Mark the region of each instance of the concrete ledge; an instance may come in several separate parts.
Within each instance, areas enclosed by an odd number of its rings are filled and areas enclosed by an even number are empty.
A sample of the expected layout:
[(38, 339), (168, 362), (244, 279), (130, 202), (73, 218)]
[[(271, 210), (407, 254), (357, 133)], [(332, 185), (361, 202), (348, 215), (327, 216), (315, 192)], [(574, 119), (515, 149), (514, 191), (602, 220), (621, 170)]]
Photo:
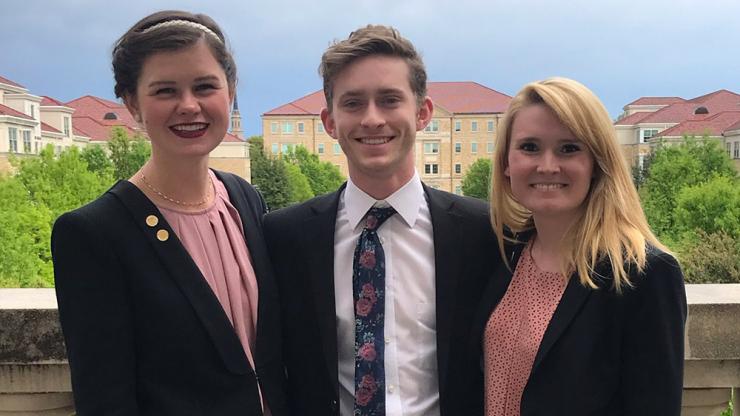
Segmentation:
[[(70, 380), (63, 340), (59, 324), (54, 289), (0, 289), (0, 416), (21, 415), (67, 416), (73, 412)], [(687, 285), (687, 296), (689, 311), (686, 329), (686, 342), (683, 416), (715, 416), (727, 406), (731, 389), (740, 387), (740, 284), (707, 284), (703, 285)], [(735, 406), (735, 415), (740, 416), (740, 406)], [(736, 390), (736, 399), (740, 396)]]

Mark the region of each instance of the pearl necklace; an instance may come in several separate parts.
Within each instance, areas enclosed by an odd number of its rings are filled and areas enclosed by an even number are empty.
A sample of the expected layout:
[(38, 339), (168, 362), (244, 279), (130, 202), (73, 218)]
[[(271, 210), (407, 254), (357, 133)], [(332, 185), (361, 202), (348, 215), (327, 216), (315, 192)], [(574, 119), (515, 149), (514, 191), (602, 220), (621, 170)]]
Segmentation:
[(196, 202), (184, 202), (173, 198), (163, 193), (152, 185), (148, 181), (143, 173), (139, 173), (143, 183), (153, 192), (160, 197), (175, 204), (183, 206), (187, 206), (192, 207), (201, 206), (207, 203), (209, 196), (210, 192), (209, 191), (210, 187), (206, 190), (206, 194), (200, 201)]

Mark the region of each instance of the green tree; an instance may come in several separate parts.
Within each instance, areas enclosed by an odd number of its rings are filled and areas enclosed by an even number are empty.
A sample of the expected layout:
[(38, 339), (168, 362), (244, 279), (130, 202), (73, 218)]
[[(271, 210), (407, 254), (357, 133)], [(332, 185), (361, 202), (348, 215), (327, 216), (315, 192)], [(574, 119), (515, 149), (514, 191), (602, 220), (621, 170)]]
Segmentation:
[(141, 168), (151, 155), (151, 146), (149, 142), (141, 136), (137, 135), (131, 138), (125, 129), (119, 126), (115, 126), (111, 129), (110, 138), (108, 142), (108, 149), (110, 153), (110, 157), (113, 167), (113, 172), (115, 179), (128, 179)]
[(491, 177), (492, 164), (490, 159), (486, 158), (480, 158), (470, 165), (463, 178), (462, 183), (462, 190), (464, 195), (474, 197), (480, 199), (487, 200), (489, 196)]
[(736, 239), (740, 239), (740, 181), (724, 176), (717, 176), (704, 183), (693, 186), (684, 187), (676, 197), (675, 224), (677, 232), (694, 231), (698, 229), (710, 234), (718, 232), (722, 232)]
[(90, 145), (81, 150), (80, 156), (87, 164), (88, 170), (89, 170), (102, 176), (110, 177), (112, 183), (113, 177), (113, 165), (110, 159), (101, 146), (94, 145)]
[(298, 146), (295, 150), (286, 156), (286, 160), (291, 163), (297, 165), (308, 180), (313, 194), (320, 195), (335, 191), (338, 189), (345, 180), (337, 167), (329, 162), (322, 162), (317, 155), (310, 152), (303, 146)]
[(289, 204), (299, 203), (314, 197), (309, 181), (301, 171), (299, 167), (291, 163), (284, 163), (289, 186)]
[(661, 146), (656, 150), (651, 161), (647, 177), (640, 191), (644, 210), (652, 228), (660, 238), (670, 241), (677, 241), (679, 231), (676, 226), (675, 215), (678, 195), (684, 187), (698, 185), (716, 176), (723, 176), (734, 179), (737, 175), (731, 162), (726, 153), (715, 140), (697, 140), (692, 137), (686, 137), (682, 143), (677, 145)]
[(288, 174), (285, 166), (285, 162), (281, 159), (267, 157), (263, 148), (263, 140), (261, 136), (253, 136), (248, 139), (250, 146), (251, 171), (252, 183), (262, 194), (269, 208), (273, 210), (288, 206), (291, 202), (291, 195)]
[(697, 230), (695, 234), (684, 235), (683, 246), (678, 253), (686, 282), (691, 283), (740, 283), (740, 239), (735, 238), (722, 231), (709, 234), (702, 230)]
[(94, 199), (103, 193), (111, 184), (110, 177), (102, 177), (88, 170), (87, 164), (76, 147), (68, 148), (55, 157), (53, 147), (49, 145), (41, 151), (39, 157), (22, 159), (18, 163), (16, 177), (24, 187), (33, 203), (43, 205), (51, 211), (53, 221), (64, 212), (74, 209)]
[(52, 213), (44, 205), (34, 202), (20, 180), (16, 177), (0, 178), (0, 212), (4, 213), (0, 217), (0, 287), (53, 287), (53, 276), (49, 241), (50, 241)]

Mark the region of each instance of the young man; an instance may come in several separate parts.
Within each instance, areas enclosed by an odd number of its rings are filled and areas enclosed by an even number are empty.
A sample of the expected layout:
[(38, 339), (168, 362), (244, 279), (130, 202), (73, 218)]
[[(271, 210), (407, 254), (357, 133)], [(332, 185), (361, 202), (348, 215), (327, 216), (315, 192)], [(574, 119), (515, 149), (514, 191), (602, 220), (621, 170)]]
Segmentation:
[(431, 189), (421, 182), (415, 168), (414, 148), (416, 132), (425, 128), (432, 118), (433, 103), (426, 93), (426, 75), (424, 65), (412, 44), (391, 27), (367, 26), (327, 48), (320, 67), (327, 104), (321, 115), (326, 132), (340, 144), (348, 160), (349, 181), (336, 192), (267, 215), (264, 226), (280, 290), (286, 372), (289, 379), (289, 401), (294, 415), (354, 415), (453, 416), (482, 414), (483, 385), (480, 363), (468, 352), (471, 320), (485, 283), (498, 260), (486, 203)]

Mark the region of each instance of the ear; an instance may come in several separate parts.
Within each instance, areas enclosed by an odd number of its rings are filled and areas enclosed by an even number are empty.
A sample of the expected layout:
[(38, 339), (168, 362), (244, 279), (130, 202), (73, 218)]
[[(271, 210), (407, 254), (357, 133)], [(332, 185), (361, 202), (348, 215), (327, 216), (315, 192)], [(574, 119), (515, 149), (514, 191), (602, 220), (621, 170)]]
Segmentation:
[(139, 110), (137, 101), (135, 97), (129, 94), (124, 94), (123, 101), (128, 110), (136, 122), (142, 124), (142, 119)]
[(506, 177), (509, 178), (510, 178), (510, 173), (509, 166), (506, 166), (503, 172)]
[(320, 115), (325, 130), (327, 134), (331, 136), (332, 138), (337, 139), (336, 132), (336, 124), (334, 118), (332, 114), (328, 108), (322, 108)]
[(434, 106), (432, 101), (430, 97), (426, 96), (421, 104), (418, 109), (417, 114), (416, 130), (419, 131), (423, 130), (428, 125), (432, 118)]

